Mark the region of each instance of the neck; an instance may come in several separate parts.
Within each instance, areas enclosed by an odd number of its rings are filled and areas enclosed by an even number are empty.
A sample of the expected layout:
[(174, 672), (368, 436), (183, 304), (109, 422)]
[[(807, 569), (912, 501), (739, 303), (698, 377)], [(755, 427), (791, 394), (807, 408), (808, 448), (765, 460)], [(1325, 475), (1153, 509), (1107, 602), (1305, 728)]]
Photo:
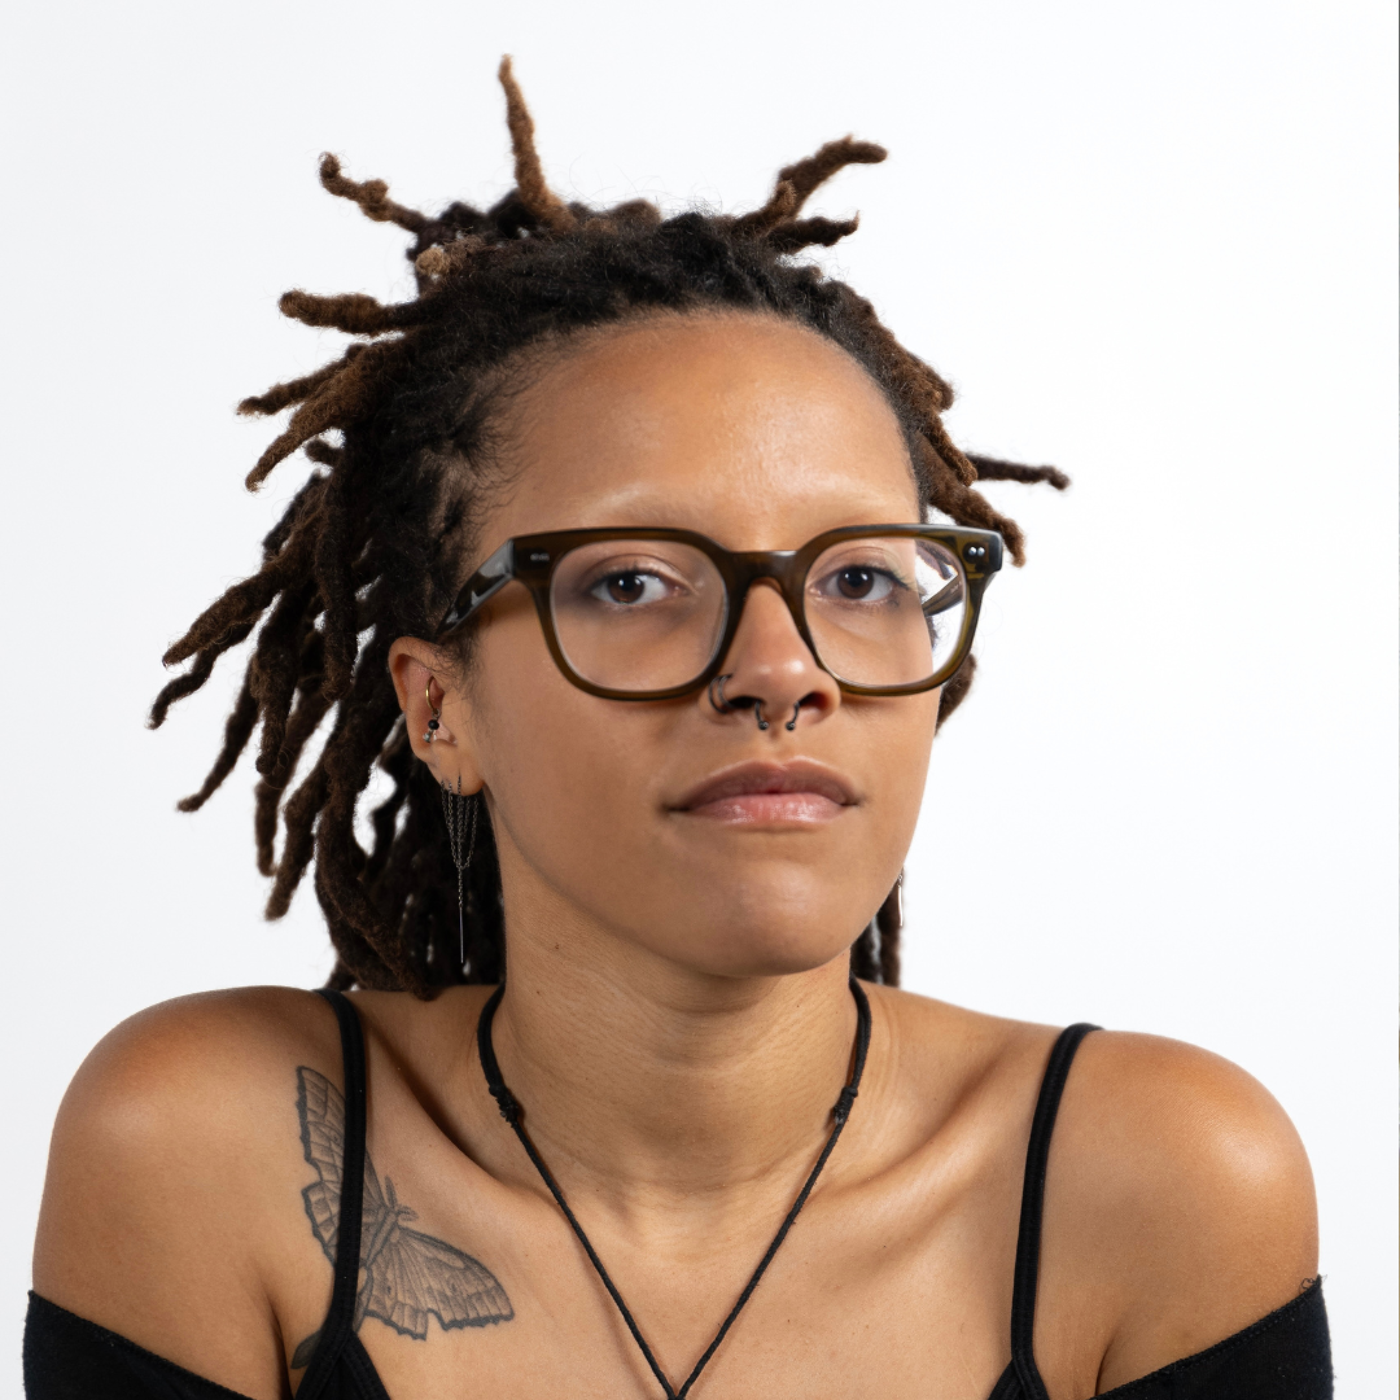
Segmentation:
[(698, 973), (613, 941), (596, 929), (556, 929), (551, 936), (511, 935), (508, 984), (491, 1035), (504, 1080), (524, 1111), (529, 1134), (553, 1170), (623, 1210), (664, 1199), (711, 1199), (789, 1176), (795, 1163), (809, 1162), (832, 1125), (831, 1110), (850, 1072), (856, 1018), (845, 957), (809, 972), (775, 977), (731, 978)]

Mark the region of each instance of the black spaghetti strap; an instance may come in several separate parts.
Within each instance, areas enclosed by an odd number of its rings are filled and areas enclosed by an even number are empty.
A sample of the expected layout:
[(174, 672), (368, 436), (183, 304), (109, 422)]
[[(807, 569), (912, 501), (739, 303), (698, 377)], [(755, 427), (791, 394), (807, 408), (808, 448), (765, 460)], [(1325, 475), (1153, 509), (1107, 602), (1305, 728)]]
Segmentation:
[(1048, 1400), (1047, 1392), (1033, 1356), (1033, 1338), (1045, 1186), (1050, 1143), (1061, 1098), (1075, 1054), (1084, 1038), (1099, 1027), (1088, 1023), (1076, 1023), (1062, 1031), (1051, 1050), (1034, 1113), (1027, 1152), (1014, 1276), (1011, 1324), (1012, 1362), (1026, 1400)]
[(332, 1378), (337, 1361), (353, 1332), (360, 1254), (367, 1113), (366, 1098), (366, 1061), (363, 1034), (357, 1011), (341, 992), (321, 988), (317, 993), (329, 1003), (337, 1017), (342, 1045), (345, 1113), (343, 1172), (332, 1300), (316, 1351), (298, 1393), (298, 1400), (317, 1400)]

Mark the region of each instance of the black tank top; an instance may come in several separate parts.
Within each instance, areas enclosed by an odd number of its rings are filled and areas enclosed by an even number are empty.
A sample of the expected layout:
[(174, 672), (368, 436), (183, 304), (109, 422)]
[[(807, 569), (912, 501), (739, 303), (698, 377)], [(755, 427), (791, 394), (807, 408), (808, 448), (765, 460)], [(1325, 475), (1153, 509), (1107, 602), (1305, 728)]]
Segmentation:
[[(1320, 1281), (1315, 1281), (1294, 1300), (1223, 1342), (1102, 1395), (1113, 1400), (1331, 1400), (1333, 1392), (1329, 1337)], [(248, 1400), (238, 1393), (203, 1378), (31, 1293), (24, 1340), (24, 1375), (27, 1400)], [(348, 999), (336, 992), (321, 992), (336, 1012), (342, 1042), (346, 1112), (343, 1186), (333, 1296), (317, 1349), (297, 1394), (297, 1400), (391, 1400), (352, 1325), (359, 1266), (366, 1123), (366, 1073), (364, 1043), (358, 1016)], [(988, 1400), (1049, 1400), (1032, 1351), (1043, 1201), (1050, 1140), (1059, 1103), (1078, 1045), (1094, 1027), (1081, 1023), (1063, 1031), (1052, 1049), (1037, 1102), (1027, 1154), (1013, 1290), (1010, 1362)]]

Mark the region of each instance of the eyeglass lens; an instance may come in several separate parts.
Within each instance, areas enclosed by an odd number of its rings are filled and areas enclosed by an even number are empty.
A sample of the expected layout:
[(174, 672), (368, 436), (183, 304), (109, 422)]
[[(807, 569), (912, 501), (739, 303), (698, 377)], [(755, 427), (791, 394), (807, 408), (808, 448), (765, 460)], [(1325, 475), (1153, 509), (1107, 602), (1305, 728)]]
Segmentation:
[[(609, 690), (645, 692), (681, 687), (698, 678), (712, 661), (724, 635), (729, 602), (725, 582), (707, 553), (679, 541), (614, 539), (583, 545), (561, 559), (551, 580), (550, 601), (556, 638), (569, 664), (582, 679)], [(810, 566), (803, 588), (805, 618), (821, 664), (838, 679), (857, 686), (894, 687), (922, 683), (940, 671), (954, 654), (963, 631), (968, 592), (957, 555), (944, 546), (925, 538), (874, 535), (837, 541)]]

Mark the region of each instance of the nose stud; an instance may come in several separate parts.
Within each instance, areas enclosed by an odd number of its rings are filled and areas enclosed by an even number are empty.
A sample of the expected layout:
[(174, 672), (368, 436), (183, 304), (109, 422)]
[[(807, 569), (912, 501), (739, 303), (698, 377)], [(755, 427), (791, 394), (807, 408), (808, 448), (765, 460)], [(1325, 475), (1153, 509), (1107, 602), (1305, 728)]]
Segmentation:
[[(727, 714), (743, 708), (753, 708), (759, 731), (767, 731), (771, 724), (763, 715), (763, 703), (758, 697), (742, 697), (734, 702), (727, 701), (724, 692), (724, 684), (733, 677), (731, 672), (714, 677), (708, 688), (708, 694), (711, 705), (718, 713)], [(791, 719), (783, 727), (790, 732), (796, 729), (801, 703), (797, 702), (794, 707)]]

